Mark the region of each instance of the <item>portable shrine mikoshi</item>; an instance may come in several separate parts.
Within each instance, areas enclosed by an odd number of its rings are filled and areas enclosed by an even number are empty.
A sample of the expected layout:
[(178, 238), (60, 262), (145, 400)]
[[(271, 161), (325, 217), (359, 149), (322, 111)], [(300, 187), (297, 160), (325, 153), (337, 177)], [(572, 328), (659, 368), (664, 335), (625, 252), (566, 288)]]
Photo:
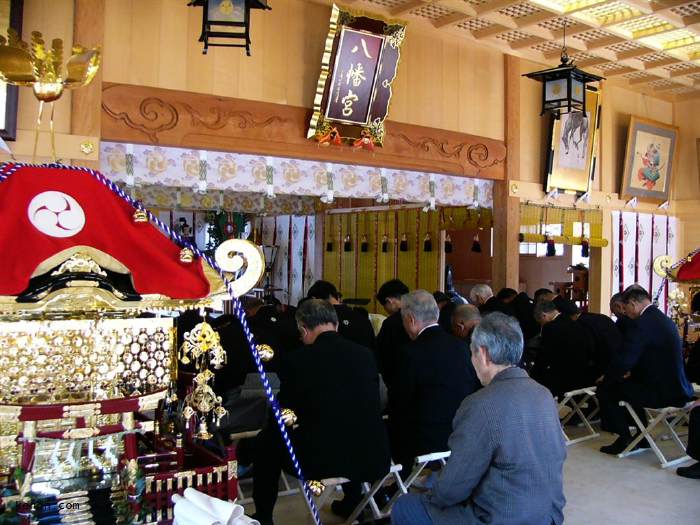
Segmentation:
[[(217, 263), (179, 237), (98, 172), (55, 164), (43, 166), (7, 164), (0, 166), (0, 214), (10, 227), (0, 230), (1, 261), (0, 304), (0, 460), (7, 485), (19, 478), (18, 501), (33, 502), (28, 494), (80, 497), (97, 488), (111, 490), (117, 519), (166, 523), (172, 518), (170, 496), (189, 486), (220, 498), (235, 499), (237, 490), (236, 463), (232, 448), (222, 458), (197, 444), (196, 438), (210, 437), (208, 429), (226, 414), (211, 386), (211, 370), (226, 358), (216, 335), (205, 321), (189, 332), (180, 353), (176, 343), (173, 312), (209, 306), (216, 294), (228, 294), (245, 327), (245, 320), (236, 298), (258, 284), (264, 272), (264, 259), (258, 247), (244, 240), (226, 241)], [(178, 356), (195, 364), (194, 382), (183, 400), (175, 400)], [(186, 429), (179, 435), (164, 415), (164, 408), (179, 401)], [(97, 521), (98, 505), (83, 505), (75, 520)], [(158, 312), (160, 316), (144, 316), (144, 312)]]

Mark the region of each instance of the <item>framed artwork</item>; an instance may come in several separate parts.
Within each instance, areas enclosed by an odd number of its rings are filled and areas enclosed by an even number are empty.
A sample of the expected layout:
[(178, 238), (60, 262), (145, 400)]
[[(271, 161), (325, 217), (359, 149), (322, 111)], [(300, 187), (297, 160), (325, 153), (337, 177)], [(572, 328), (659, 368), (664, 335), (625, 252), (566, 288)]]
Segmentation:
[(586, 98), (586, 113), (585, 117), (581, 112), (573, 112), (563, 115), (557, 120), (553, 119), (550, 134), (550, 145), (547, 165), (546, 192), (556, 189), (569, 193), (582, 194), (588, 191), (595, 168), (597, 139), (600, 113), (599, 100), (599, 91), (587, 89)]
[(641, 200), (663, 202), (669, 199), (670, 187), (678, 145), (678, 128), (658, 122), (632, 116), (630, 121), (622, 182), (621, 197), (626, 198), (636, 197)]
[[(18, 86), (9, 86), (0, 80), (0, 138), (12, 141), (16, 139), (17, 110), (18, 104)], [(0, 34), (6, 37), (8, 28), (12, 27), (21, 38), (23, 4), (23, 0), (0, 0)]]

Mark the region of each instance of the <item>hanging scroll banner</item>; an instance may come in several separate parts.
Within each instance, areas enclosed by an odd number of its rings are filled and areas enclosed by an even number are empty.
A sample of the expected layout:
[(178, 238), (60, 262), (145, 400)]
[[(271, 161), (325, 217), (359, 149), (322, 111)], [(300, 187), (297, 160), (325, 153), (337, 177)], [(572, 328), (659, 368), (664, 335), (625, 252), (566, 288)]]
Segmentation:
[(384, 122), (387, 116), (391, 95), (392, 83), (396, 75), (400, 54), (400, 49), (405, 33), (405, 25), (353, 14), (334, 5), (314, 103), (314, 110), (306, 138), (314, 139), (323, 145), (340, 145), (344, 143), (354, 147), (372, 150), (376, 144), (382, 146), (384, 138)]

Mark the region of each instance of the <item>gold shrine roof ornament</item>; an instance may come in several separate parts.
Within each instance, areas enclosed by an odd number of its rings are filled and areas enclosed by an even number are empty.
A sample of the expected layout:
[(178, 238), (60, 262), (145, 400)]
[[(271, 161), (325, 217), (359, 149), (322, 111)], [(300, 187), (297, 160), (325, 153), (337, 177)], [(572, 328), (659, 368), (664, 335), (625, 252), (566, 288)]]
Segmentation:
[(36, 158), (39, 130), (43, 115), (44, 103), (51, 103), (50, 132), (52, 155), (55, 163), (56, 154), (53, 118), (53, 103), (60, 98), (65, 89), (75, 89), (88, 85), (97, 74), (101, 60), (99, 48), (86, 49), (79, 45), (74, 45), (64, 68), (63, 64), (64, 52), (62, 39), (53, 39), (50, 48), (46, 46), (41, 32), (33, 31), (30, 44), (21, 40), (16, 31), (10, 27), (7, 38), (0, 36), (0, 79), (12, 85), (32, 88), (34, 95), (40, 102), (34, 142), (33, 158)]
[(100, 48), (86, 49), (79, 45), (73, 45), (71, 55), (63, 68), (63, 40), (53, 38), (50, 48), (46, 46), (41, 33), (36, 31), (32, 32), (31, 44), (22, 41), (13, 29), (8, 29), (8, 38), (0, 36), (0, 78), (9, 84), (32, 88), (37, 99), (43, 102), (52, 102), (59, 99), (65, 89), (75, 89), (89, 84), (97, 74), (100, 64)]

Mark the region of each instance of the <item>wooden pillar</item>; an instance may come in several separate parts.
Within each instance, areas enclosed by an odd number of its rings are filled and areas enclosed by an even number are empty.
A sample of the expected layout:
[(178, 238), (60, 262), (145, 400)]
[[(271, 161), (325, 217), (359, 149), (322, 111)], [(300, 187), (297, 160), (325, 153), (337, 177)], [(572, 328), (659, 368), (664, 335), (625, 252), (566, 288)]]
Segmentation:
[[(89, 137), (81, 143), (81, 147), (99, 149), (99, 138), (101, 134), (102, 72), (101, 67), (98, 73), (89, 86), (72, 91), (71, 116), (71, 134)], [(105, 14), (105, 0), (74, 0), (74, 21), (73, 42), (81, 45), (86, 48), (98, 47), (103, 48), (104, 42)], [(95, 169), (99, 169), (99, 161), (82, 158), (75, 158), (72, 163)]]
[(494, 188), (494, 216), (492, 275), (492, 287), (495, 293), (504, 286), (519, 290), (519, 242), (518, 238), (520, 225), (519, 206), (519, 199), (510, 195), (510, 187), (512, 182), (519, 180), (520, 176), (520, 59), (509, 55), (505, 55), (505, 139), (507, 151), (505, 180), (496, 182)]
[(609, 300), (613, 293), (612, 288), (612, 243), (616, 241), (612, 237), (612, 215), (610, 209), (603, 209), (603, 238), (608, 239), (610, 244), (605, 248), (591, 248), (590, 252), (589, 277), (589, 311), (597, 313), (610, 314), (609, 305)]

